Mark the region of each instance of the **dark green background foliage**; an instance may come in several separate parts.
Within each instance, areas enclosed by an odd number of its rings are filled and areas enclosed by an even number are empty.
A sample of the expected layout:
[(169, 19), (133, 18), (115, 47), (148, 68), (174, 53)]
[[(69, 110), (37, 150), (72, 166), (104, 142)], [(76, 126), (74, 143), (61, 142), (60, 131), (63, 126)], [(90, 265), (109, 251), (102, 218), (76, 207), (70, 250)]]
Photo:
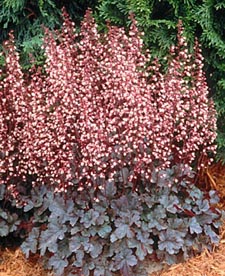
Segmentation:
[(7, 38), (9, 31), (14, 30), (14, 33), (17, 40), (17, 45), (21, 52), (21, 61), (24, 68), (29, 67), (29, 57), (31, 53), (35, 58), (37, 63), (43, 63), (43, 54), (40, 54), (40, 47), (42, 43), (43, 31), (42, 26), (52, 29), (59, 28), (62, 23), (61, 10), (64, 6), (74, 22), (78, 24), (83, 18), (85, 12), (88, 7), (93, 8), (97, 1), (89, 0), (78, 0), (74, 1), (60, 0), (2, 0), (0, 3), (0, 44)]
[[(21, 58), (24, 68), (29, 68), (29, 62), (28, 58), (31, 53), (35, 58), (37, 63), (43, 63), (43, 56), (40, 51), (41, 40), (43, 33), (41, 26), (42, 24), (51, 29), (59, 27), (62, 23), (61, 14), (61, 8), (64, 6), (78, 27), (88, 6), (92, 8), (100, 29), (105, 30), (105, 20), (110, 20), (112, 24), (128, 27), (130, 23), (129, 16), (130, 12), (134, 13), (138, 22), (138, 26), (145, 34), (143, 38), (147, 47), (150, 49), (153, 56), (162, 57), (166, 55), (171, 44), (175, 43), (177, 30), (176, 27), (178, 19), (182, 19), (186, 34), (191, 49), (196, 35), (201, 42), (205, 59), (205, 68), (208, 82), (210, 89), (210, 95), (213, 95), (215, 100), (218, 114), (218, 137), (217, 142), (219, 150), (218, 157), (222, 157), (225, 161), (225, 125), (224, 121), (225, 113), (225, 18), (225, 2), (222, 0), (205, 0), (201, 1), (193, 0), (72, 0), (68, 1), (64, 0), (2, 0), (0, 3), (0, 44), (6, 38), (9, 31), (14, 28), (17, 44), (21, 52)], [(4, 61), (0, 60), (0, 64)]]

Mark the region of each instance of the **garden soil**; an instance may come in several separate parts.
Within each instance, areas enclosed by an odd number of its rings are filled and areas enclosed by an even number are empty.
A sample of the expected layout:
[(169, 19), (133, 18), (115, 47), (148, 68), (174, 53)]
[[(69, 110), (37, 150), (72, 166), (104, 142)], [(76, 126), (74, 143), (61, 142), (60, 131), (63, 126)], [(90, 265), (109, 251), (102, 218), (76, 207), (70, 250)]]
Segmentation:
[[(220, 230), (220, 242), (219, 246), (215, 247), (212, 252), (206, 250), (200, 255), (194, 257), (183, 263), (165, 267), (158, 263), (151, 263), (146, 260), (141, 267), (138, 267), (135, 273), (136, 276), (209, 276), (225, 276), (225, 220)], [(41, 259), (38, 255), (34, 255), (27, 260), (19, 248), (13, 249), (4, 248), (4, 249), (0, 250), (0, 276), (54, 276), (52, 272), (44, 270), (42, 264)], [(198, 185), (207, 190), (212, 188), (218, 190), (222, 201), (218, 207), (225, 210), (225, 165), (218, 163), (202, 171), (198, 180)]]

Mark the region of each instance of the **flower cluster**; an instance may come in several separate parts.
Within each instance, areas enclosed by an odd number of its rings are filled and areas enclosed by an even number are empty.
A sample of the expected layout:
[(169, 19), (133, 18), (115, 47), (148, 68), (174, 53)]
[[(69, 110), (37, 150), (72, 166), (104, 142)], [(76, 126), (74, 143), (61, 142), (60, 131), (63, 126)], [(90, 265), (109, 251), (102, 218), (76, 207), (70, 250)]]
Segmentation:
[[(168, 70), (164, 77), (164, 86), (167, 97), (164, 101), (164, 105), (170, 105), (166, 112), (168, 117), (172, 116), (172, 120), (169, 125), (171, 126), (170, 132), (171, 146), (171, 150), (175, 163), (180, 162), (184, 164), (190, 164), (199, 158), (203, 161), (210, 151), (211, 152), (215, 153), (216, 145), (212, 143), (216, 138), (216, 117), (214, 105), (211, 99), (208, 99), (208, 89), (203, 69), (203, 58), (197, 40), (196, 40), (194, 48), (194, 53), (190, 54), (187, 49), (187, 43), (183, 31), (182, 23), (179, 21), (178, 26), (177, 47), (171, 47), (171, 59), (168, 63)], [(162, 108), (162, 111), (165, 115), (165, 108)], [(204, 162), (199, 162), (199, 165), (204, 165)], [(166, 116), (162, 114), (159, 116), (163, 118)], [(163, 97), (159, 98), (161, 102)]]
[(108, 26), (107, 34), (99, 34), (90, 10), (86, 14), (79, 34), (75, 33), (74, 25), (64, 11), (65, 20), (61, 31), (55, 32), (46, 31), (44, 43), (46, 58), (45, 68), (32, 68), (29, 82), (25, 82), (18, 60), (12, 34), (5, 46), (7, 76), (0, 81), (1, 92), (0, 105), (0, 167), (1, 183), (6, 183), (10, 186), (15, 184), (12, 179), (20, 178), (24, 180), (27, 175), (37, 175), (36, 183), (55, 185), (57, 191), (66, 191), (68, 186), (78, 184), (81, 190), (87, 185), (97, 185), (99, 179), (106, 180), (115, 179), (119, 175), (123, 183), (134, 183), (139, 177), (150, 179), (153, 168), (158, 170), (180, 164), (189, 166), (199, 159), (199, 154), (207, 155), (215, 151), (216, 119), (213, 104), (207, 97), (208, 91), (202, 67), (203, 63), (201, 52), (196, 41), (194, 56), (188, 53), (181, 25), (179, 27), (177, 46), (172, 48), (167, 73), (160, 73), (160, 64), (156, 61), (149, 66), (149, 54), (144, 54), (142, 41), (134, 17), (128, 36), (122, 28)]
[(160, 77), (160, 81), (158, 84), (159, 77), (154, 76), (156, 82), (154, 85), (159, 95), (157, 98), (158, 105), (157, 112), (168, 132), (167, 136), (168, 140), (167, 148), (169, 153), (172, 157), (175, 164), (180, 163), (189, 165), (196, 161), (199, 167), (205, 165), (204, 160), (210, 161), (208, 157), (209, 152), (215, 153), (216, 146), (213, 142), (216, 138), (216, 116), (213, 101), (208, 98), (208, 88), (203, 70), (203, 58), (197, 40), (194, 47), (194, 53), (190, 54), (187, 49), (187, 43), (183, 31), (182, 23), (178, 22), (177, 46), (171, 46), (170, 59), (168, 62), (168, 69), (166, 74)]
[(24, 127), (26, 124), (28, 117), (26, 94), (26, 87), (22, 72), (19, 63), (19, 56), (15, 48), (13, 34), (9, 34), (10, 39), (6, 41), (4, 46), (6, 50), (5, 66), (4, 75), (1, 79), (0, 88), (0, 142), (0, 184), (5, 183), (9, 184), (9, 187), (13, 187), (17, 183), (18, 179), (24, 180), (26, 175), (26, 170), (29, 161), (23, 151), (25, 146), (26, 136), (30, 134), (24, 132)]

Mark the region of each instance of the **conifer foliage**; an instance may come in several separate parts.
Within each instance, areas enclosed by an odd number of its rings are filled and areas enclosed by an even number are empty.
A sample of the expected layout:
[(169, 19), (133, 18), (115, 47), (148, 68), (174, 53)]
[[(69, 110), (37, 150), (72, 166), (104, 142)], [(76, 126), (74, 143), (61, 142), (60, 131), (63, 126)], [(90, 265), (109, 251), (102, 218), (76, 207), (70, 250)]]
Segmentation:
[(96, 184), (97, 179), (113, 179), (126, 170), (124, 181), (134, 183), (139, 176), (149, 180), (153, 166), (159, 169), (168, 168), (178, 163), (189, 166), (197, 162), (201, 154), (206, 158), (209, 153), (215, 152), (216, 124), (215, 111), (212, 103), (207, 97), (208, 91), (203, 70), (201, 51), (196, 41), (195, 55), (191, 56), (187, 51), (185, 38), (182, 34), (182, 26), (179, 24), (178, 45), (171, 48), (171, 56), (167, 73), (160, 73), (160, 66), (156, 61), (149, 67), (149, 55), (143, 53), (143, 44), (138, 32), (134, 19), (128, 36), (122, 28), (108, 26), (108, 33), (100, 36), (90, 10), (86, 14), (79, 36), (75, 33), (73, 24), (64, 12), (65, 19), (62, 31), (53, 33), (46, 29), (44, 48), (46, 55), (45, 72), (33, 67), (29, 82), (22, 74), (13, 42), (13, 34), (6, 44), (4, 53), (6, 60), (5, 76), (1, 82), (1, 137), (0, 141), (1, 161), (0, 165), (1, 181), (9, 186), (16, 183), (15, 179), (25, 180), (27, 175), (37, 175), (36, 183), (54, 184), (57, 190), (66, 189), (71, 185), (85, 183), (89, 185)]

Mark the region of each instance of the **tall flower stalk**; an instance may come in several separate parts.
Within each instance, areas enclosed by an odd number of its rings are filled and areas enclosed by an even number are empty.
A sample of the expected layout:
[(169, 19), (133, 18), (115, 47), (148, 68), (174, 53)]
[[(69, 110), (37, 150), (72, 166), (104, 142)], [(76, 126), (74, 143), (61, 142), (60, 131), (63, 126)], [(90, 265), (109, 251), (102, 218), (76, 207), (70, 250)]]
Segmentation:
[(46, 31), (43, 47), (46, 55), (45, 68), (33, 68), (30, 73), (30, 82), (26, 81), (18, 62), (19, 58), (15, 48), (12, 34), (5, 44), (6, 74), (0, 81), (1, 92), (0, 105), (0, 167), (1, 183), (5, 183), (10, 187), (16, 186), (16, 178), (23, 180), (29, 175), (36, 175), (35, 183), (54, 185), (56, 191), (66, 191), (69, 186), (77, 185), (78, 189), (83, 189), (91, 185), (97, 186), (107, 181), (116, 181), (136, 187), (137, 180), (150, 180), (154, 169), (159, 170), (169, 168), (176, 164), (184, 166), (196, 166), (201, 164), (200, 156), (206, 157), (215, 152), (216, 124), (215, 110), (212, 101), (208, 99), (208, 90), (203, 70), (203, 60), (199, 46), (196, 42), (194, 55), (188, 53), (181, 23), (179, 23), (177, 46), (171, 47), (167, 73), (160, 72), (160, 64), (156, 61), (149, 66), (150, 57), (143, 49), (143, 44), (134, 19), (128, 34), (121, 28), (109, 26), (107, 34), (99, 34), (90, 10), (86, 14), (79, 34), (75, 32), (74, 24), (69, 20), (67, 13), (63, 12), (65, 20), (61, 31), (54, 32)]

